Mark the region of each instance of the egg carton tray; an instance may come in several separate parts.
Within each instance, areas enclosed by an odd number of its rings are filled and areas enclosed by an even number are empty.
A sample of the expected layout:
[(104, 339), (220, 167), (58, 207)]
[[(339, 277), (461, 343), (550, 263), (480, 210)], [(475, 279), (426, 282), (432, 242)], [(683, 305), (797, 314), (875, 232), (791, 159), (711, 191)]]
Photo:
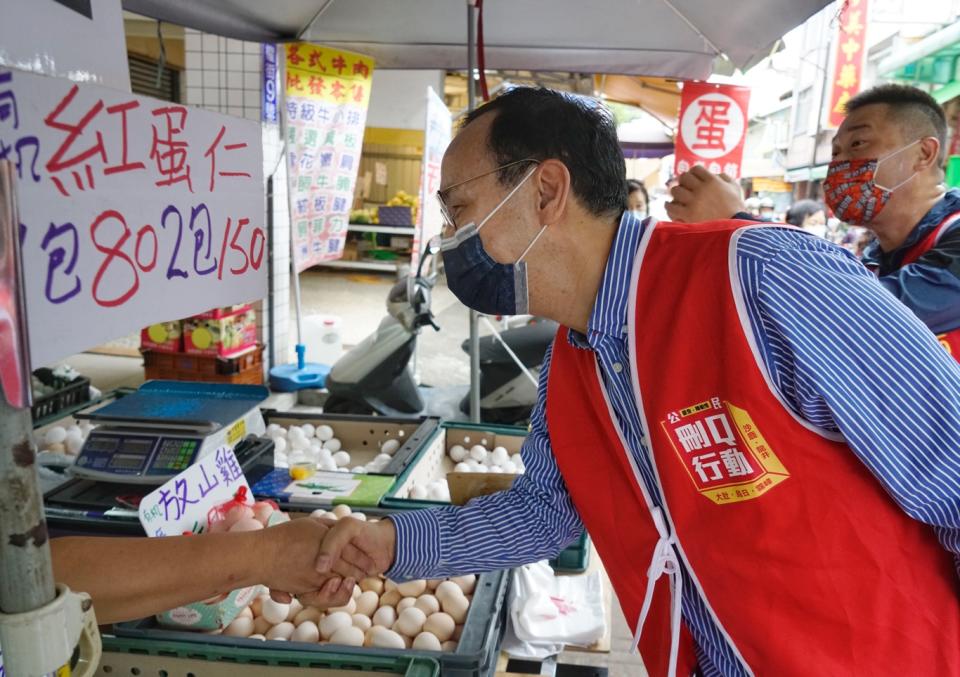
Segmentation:
[(389, 438), (401, 440), (401, 444), (390, 462), (379, 475), (401, 475), (423, 447), (431, 444), (440, 433), (440, 418), (426, 417), (413, 418), (310, 413), (306, 412), (282, 412), (267, 409), (262, 411), (267, 425), (274, 424), (286, 427), (308, 423), (315, 426), (328, 425), (333, 428), (335, 435), (342, 443), (342, 448), (351, 454), (351, 466), (367, 465), (379, 454), (380, 443)]
[[(448, 506), (446, 502), (425, 499), (421, 500), (408, 498), (410, 488), (415, 484), (428, 484), (435, 480), (444, 478), (454, 470), (455, 464), (448, 454), (449, 449), (458, 444), (468, 448), (474, 444), (483, 444), (488, 447), (503, 446), (511, 455), (519, 452), (528, 432), (526, 428), (511, 426), (492, 426), (455, 422), (442, 424), (440, 434), (422, 449), (396, 481), (381, 502), (382, 507), (402, 510), (421, 509)], [(590, 551), (588, 534), (584, 531), (579, 539), (558, 554), (549, 564), (559, 573), (581, 573), (588, 568)]]
[(441, 675), (440, 666), (436, 659), (424, 656), (381, 656), (344, 652), (332, 652), (322, 655), (299, 655), (295, 652), (214, 645), (200, 645), (190, 642), (170, 642), (158, 643), (104, 634), (102, 638), (103, 651), (96, 677), (113, 677), (117, 675), (165, 675), (169, 677), (186, 677), (196, 675), (207, 677), (261, 677), (266, 673), (288, 677), (355, 677), (359, 673), (375, 673), (379, 675), (403, 677), (437, 677)]
[[(160, 646), (168, 646), (171, 642), (212, 647), (231, 652), (237, 649), (288, 654), (292, 659), (319, 658), (330, 655), (355, 655), (360, 660), (366, 657), (389, 659), (420, 657), (436, 660), (440, 666), (440, 674), (444, 677), (490, 677), (495, 674), (500, 645), (506, 626), (509, 587), (512, 578), (510, 569), (479, 574), (473, 597), (456, 652), (436, 652), (413, 649), (358, 648), (297, 642), (273, 642), (254, 639), (213, 635), (163, 628), (152, 618), (112, 626), (115, 637), (138, 641), (137, 650)], [(380, 509), (363, 509), (364, 514), (371, 517), (382, 517), (396, 511)], [(296, 517), (295, 507), (285, 506)], [(308, 506), (304, 512), (312, 510), (314, 506)]]

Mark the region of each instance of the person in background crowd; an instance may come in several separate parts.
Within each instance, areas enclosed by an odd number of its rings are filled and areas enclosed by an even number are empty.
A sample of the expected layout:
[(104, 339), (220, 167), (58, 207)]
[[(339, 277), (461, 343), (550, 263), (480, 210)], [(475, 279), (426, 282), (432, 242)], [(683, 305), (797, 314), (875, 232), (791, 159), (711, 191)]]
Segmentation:
[(785, 222), (821, 237), (826, 237), (827, 233), (826, 217), (824, 207), (820, 202), (813, 200), (800, 200), (792, 205), (786, 214)]
[(752, 196), (745, 200), (742, 211), (750, 216), (758, 218), (760, 215), (760, 197)]
[(768, 197), (765, 197), (760, 200), (758, 217), (761, 221), (768, 222), (773, 222), (777, 220), (775, 212), (775, 205), (772, 199)]
[(646, 188), (643, 182), (633, 179), (627, 179), (628, 200), (627, 209), (637, 218), (642, 220), (648, 216), (649, 210), (649, 196)]
[[(928, 93), (907, 85), (883, 84), (851, 97), (845, 107), (847, 115), (833, 139), (833, 156), (824, 185), (825, 200), (840, 221), (865, 227), (877, 237), (863, 251), (863, 263), (877, 274), (882, 285), (908, 307), (941, 339), (941, 343), (957, 358), (960, 353), (960, 189), (946, 190), (942, 166), (947, 127), (944, 111)], [(694, 222), (730, 217), (745, 210), (738, 185), (731, 179), (695, 169), (681, 177), (682, 192), (673, 191), (674, 200), (666, 206), (673, 221)]]

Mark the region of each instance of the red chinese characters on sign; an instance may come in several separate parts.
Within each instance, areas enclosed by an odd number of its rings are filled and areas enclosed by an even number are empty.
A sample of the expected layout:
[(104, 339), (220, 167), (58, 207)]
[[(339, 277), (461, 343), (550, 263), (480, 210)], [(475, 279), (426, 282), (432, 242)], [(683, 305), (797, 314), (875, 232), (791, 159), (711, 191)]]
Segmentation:
[(841, 124), (845, 116), (844, 108), (848, 100), (859, 91), (862, 80), (863, 61), (865, 50), (865, 39), (868, 11), (868, 0), (847, 0), (841, 9), (834, 61), (834, 68), (831, 85), (830, 105), (827, 122), (830, 127), (836, 128)]
[(728, 85), (718, 85), (700, 82), (685, 82), (683, 88), (676, 145), (675, 173), (687, 172), (694, 165), (704, 166), (713, 173), (725, 173), (734, 178), (739, 178), (747, 123), (747, 112), (750, 93), (748, 88)]

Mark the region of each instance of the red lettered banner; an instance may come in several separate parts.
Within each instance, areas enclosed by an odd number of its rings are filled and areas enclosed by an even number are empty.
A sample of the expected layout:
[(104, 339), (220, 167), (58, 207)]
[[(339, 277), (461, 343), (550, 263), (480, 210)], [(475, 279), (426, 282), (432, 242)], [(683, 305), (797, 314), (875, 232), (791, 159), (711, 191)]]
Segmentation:
[(693, 165), (700, 165), (717, 174), (723, 172), (735, 179), (740, 177), (743, 151), (747, 127), (747, 116), (750, 93), (749, 88), (737, 86), (713, 84), (702, 82), (685, 82), (683, 86), (675, 154), (675, 174), (687, 172)]
[(374, 64), (374, 59), (347, 51), (309, 43), (289, 43), (284, 46), (286, 57), (286, 71), (284, 113), (286, 122), (288, 182), (296, 266), (299, 271), (322, 262), (339, 259), (343, 252), (359, 165)]
[(249, 301), (266, 296), (266, 236), (260, 129), (257, 123), (101, 87), (0, 68), (0, 157), (15, 164), (32, 362), (36, 368), (154, 323), (195, 314), (213, 307)]
[(836, 128), (841, 124), (845, 116), (844, 106), (849, 99), (860, 90), (865, 49), (865, 36), (868, 17), (868, 0), (847, 0), (840, 13), (839, 27), (834, 58), (834, 68), (831, 84), (830, 105), (827, 123), (829, 127)]

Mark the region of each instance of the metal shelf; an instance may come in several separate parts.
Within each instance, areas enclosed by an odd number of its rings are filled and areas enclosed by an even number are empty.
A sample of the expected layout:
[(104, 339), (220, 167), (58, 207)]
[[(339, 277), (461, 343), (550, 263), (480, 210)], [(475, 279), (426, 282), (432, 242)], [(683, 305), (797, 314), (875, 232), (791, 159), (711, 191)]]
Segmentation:
[(375, 225), (353, 224), (348, 224), (348, 232), (369, 232), (387, 234), (408, 235), (413, 236), (415, 233), (415, 228), (411, 227), (395, 227)]
[(343, 269), (364, 270), (370, 270), (390, 272), (396, 272), (398, 263), (405, 263), (401, 260), (389, 262), (349, 261), (338, 260), (323, 262), (317, 265), (326, 267)]

